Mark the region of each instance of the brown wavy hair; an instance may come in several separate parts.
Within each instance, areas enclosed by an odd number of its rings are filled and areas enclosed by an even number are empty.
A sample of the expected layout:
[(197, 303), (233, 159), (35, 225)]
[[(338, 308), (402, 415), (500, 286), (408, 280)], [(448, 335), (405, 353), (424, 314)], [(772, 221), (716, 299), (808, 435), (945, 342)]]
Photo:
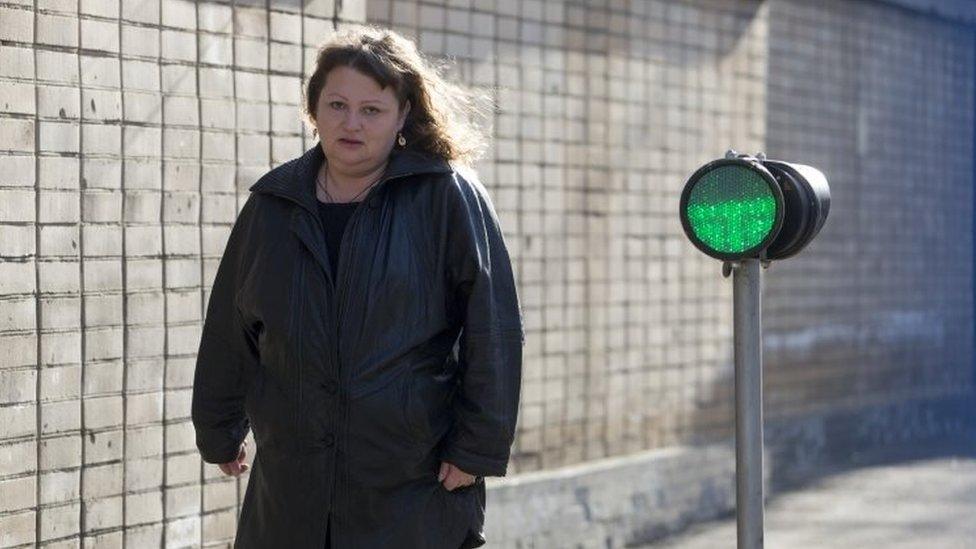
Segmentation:
[(405, 148), (425, 152), (447, 160), (470, 164), (479, 158), (487, 144), (487, 137), (474, 120), (485, 114), (486, 97), (467, 90), (446, 80), (442, 75), (443, 66), (436, 66), (426, 60), (412, 41), (391, 30), (368, 26), (342, 31), (319, 47), (314, 71), (308, 79), (304, 92), (304, 114), (312, 120), (316, 117), (317, 104), (328, 73), (337, 66), (347, 66), (373, 78), (382, 89), (391, 86), (401, 108), (409, 101), (411, 106), (402, 131), (407, 143)]

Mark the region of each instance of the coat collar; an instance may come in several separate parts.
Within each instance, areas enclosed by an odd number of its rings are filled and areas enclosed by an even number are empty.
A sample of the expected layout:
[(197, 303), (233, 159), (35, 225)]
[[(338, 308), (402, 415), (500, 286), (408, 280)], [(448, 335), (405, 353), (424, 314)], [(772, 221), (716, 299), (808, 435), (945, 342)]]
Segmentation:
[[(315, 194), (315, 175), (325, 158), (319, 141), (299, 157), (270, 171), (248, 189), (252, 192), (272, 194), (288, 198), (316, 214), (318, 201)], [(452, 167), (446, 160), (427, 154), (407, 149), (395, 149), (391, 152), (384, 177), (367, 194), (370, 208), (378, 208), (380, 191), (387, 181), (419, 174), (430, 174), (451, 173)]]

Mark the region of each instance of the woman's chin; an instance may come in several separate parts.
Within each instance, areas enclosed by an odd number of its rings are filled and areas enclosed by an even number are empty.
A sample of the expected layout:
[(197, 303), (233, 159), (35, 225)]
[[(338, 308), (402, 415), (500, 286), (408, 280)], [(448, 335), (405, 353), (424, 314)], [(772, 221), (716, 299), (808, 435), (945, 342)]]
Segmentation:
[(346, 166), (351, 167), (361, 165), (369, 162), (369, 156), (366, 152), (364, 146), (352, 147), (335, 146), (326, 151), (326, 155), (330, 162), (337, 167)]
[(373, 171), (386, 160), (390, 152), (389, 150), (383, 155), (370, 154), (363, 145), (353, 150), (345, 150), (342, 148), (333, 148), (324, 152), (330, 164), (335, 168), (346, 173), (368, 173)]

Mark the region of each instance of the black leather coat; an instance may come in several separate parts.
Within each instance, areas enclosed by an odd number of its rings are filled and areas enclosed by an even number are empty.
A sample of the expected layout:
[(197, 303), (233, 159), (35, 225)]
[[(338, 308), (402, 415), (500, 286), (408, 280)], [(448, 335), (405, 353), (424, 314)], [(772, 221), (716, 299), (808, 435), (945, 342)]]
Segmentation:
[[(485, 476), (505, 475), (514, 433), (519, 400), (524, 326), (508, 251), (493, 206), (483, 185), (472, 177), (464, 177), (445, 162), (416, 152), (394, 150), (385, 177), (370, 190), (348, 222), (343, 238), (340, 273), (331, 272), (314, 192), (314, 174), (324, 157), (318, 144), (305, 154), (268, 172), (252, 188), (231, 232), (212, 287), (196, 364), (191, 410), (198, 448), (206, 463), (232, 462), (249, 428), (257, 446), (237, 531), (236, 548), (323, 548), (329, 519), (331, 544), (334, 549), (408, 548), (454, 549), (484, 545)], [(436, 479), (442, 459), (480, 478), (474, 485), (447, 491)]]

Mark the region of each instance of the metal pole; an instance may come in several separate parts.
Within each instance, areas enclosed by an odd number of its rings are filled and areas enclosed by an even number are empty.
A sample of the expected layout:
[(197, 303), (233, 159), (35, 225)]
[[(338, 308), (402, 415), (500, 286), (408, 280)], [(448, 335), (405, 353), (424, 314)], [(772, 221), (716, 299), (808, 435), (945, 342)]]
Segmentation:
[(764, 518), (763, 503), (763, 449), (761, 307), (761, 268), (759, 259), (747, 259), (739, 262), (733, 272), (735, 388), (736, 408), (736, 479), (737, 549), (761, 549), (763, 545)]

